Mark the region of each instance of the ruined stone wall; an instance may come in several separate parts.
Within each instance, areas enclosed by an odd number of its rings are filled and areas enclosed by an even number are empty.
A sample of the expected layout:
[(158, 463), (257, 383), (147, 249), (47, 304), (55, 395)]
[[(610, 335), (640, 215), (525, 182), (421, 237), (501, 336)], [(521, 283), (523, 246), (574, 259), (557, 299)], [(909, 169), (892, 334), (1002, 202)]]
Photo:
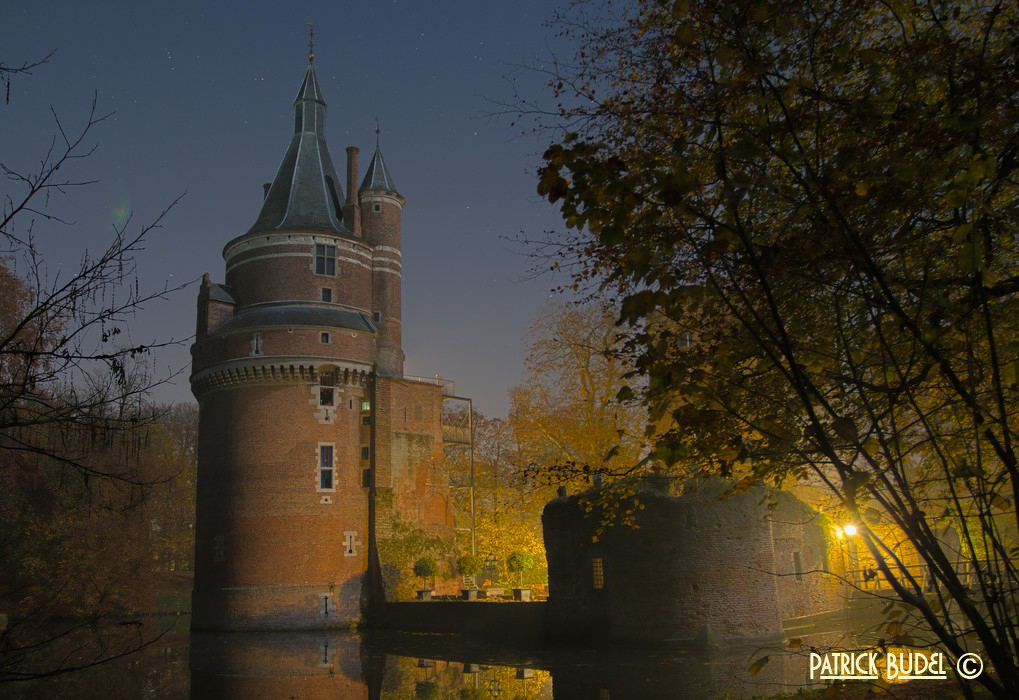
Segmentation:
[(604, 637), (609, 635), (608, 604), (607, 590), (593, 586), (592, 563), (595, 556), (605, 556), (606, 545), (596, 546), (592, 541), (596, 521), (585, 512), (578, 502), (578, 496), (568, 499), (558, 499), (546, 505), (542, 515), (544, 541), (548, 566), (549, 594), (547, 609), (547, 628), (550, 635), (581, 639), (587, 636)]
[(774, 555), (781, 614), (784, 620), (832, 611), (844, 607), (846, 592), (839, 579), (845, 572), (845, 565), (833, 528), (824, 517), (789, 494), (779, 492), (777, 496), (777, 504), (770, 512), (774, 542)]
[[(376, 536), (379, 540), (380, 560), (387, 582), (387, 599), (397, 601), (396, 584), (412, 579), (411, 567), (415, 557), (421, 554), (419, 543), (425, 540), (451, 541), (453, 534), (453, 514), (442, 442), (442, 395), (440, 385), (378, 376), (376, 383), (375, 467), (376, 489)], [(403, 527), (398, 531), (394, 530), (399, 522)]]
[[(542, 517), (549, 571), (549, 632), (569, 634), (573, 630), (587, 630), (620, 639), (690, 640), (705, 634), (723, 639), (779, 637), (783, 618), (833, 609), (840, 599), (818, 579), (808, 582), (774, 575), (787, 565), (792, 574), (791, 552), (799, 550), (805, 562), (816, 562), (820, 538), (800, 525), (782, 524), (775, 540), (775, 524), (769, 516), (763, 488), (718, 500), (723, 484), (702, 484), (699, 491), (678, 498), (647, 493), (638, 496), (643, 507), (636, 516), (637, 527), (613, 526), (593, 542), (599, 516), (598, 508), (586, 515), (582, 495), (550, 502)], [(596, 588), (595, 558), (601, 558), (603, 589)]]

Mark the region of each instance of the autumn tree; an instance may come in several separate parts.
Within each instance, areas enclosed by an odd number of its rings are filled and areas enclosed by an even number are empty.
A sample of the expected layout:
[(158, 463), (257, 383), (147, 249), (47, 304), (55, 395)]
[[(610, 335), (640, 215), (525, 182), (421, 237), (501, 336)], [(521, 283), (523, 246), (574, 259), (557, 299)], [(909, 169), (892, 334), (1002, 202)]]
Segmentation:
[(640, 406), (615, 400), (621, 390), (631, 391), (626, 375), (633, 369), (622, 352), (621, 335), (615, 324), (616, 313), (610, 306), (598, 303), (549, 305), (532, 325), (526, 367), (527, 375), (524, 383), (511, 391), (510, 424), (519, 447), (517, 458), (532, 477), (556, 483), (579, 480), (589, 483), (591, 474), (619, 477), (635, 473), (646, 454), (645, 413)]
[[(516, 550), (528, 551), (537, 563), (536, 569), (546, 569), (540, 518), (543, 506), (554, 494), (554, 489), (528, 478), (523, 465), (519, 463), (519, 449), (509, 420), (498, 418), (490, 418), (475, 409), (473, 419), (473, 460), (474, 466), (473, 495), (474, 517), (471, 518), (471, 482), (469, 444), (447, 448), (447, 464), (450, 470), (452, 496), (457, 520), (457, 548), (464, 554), (471, 554), (471, 537), (473, 533), (476, 552), (482, 563), (482, 571), (474, 576), (479, 584), (487, 580), (493, 583), (506, 582), (508, 557)], [(466, 408), (449, 406), (446, 422), (467, 425), (462, 415)]]
[(127, 484), (120, 480), (94, 479), (87, 482), (65, 464), (38, 459), (0, 468), (0, 610), (5, 616), (5, 627), (0, 634), (0, 681), (28, 680), (91, 665), (139, 647), (139, 643), (156, 636), (173, 620), (155, 621), (151, 613), (180, 611), (181, 594), (190, 588), (190, 578), (177, 572), (192, 568), (195, 460), (192, 437), (197, 429), (197, 409), (192, 404), (159, 408), (159, 422), (121, 436), (104, 448), (95, 448), (94, 460), (116, 470), (136, 474), (141, 483)]
[[(119, 582), (130, 580), (148, 565), (108, 545), (138, 530), (125, 527), (149, 486), (166, 481), (166, 475), (149, 473), (137, 459), (159, 416), (146, 394), (168, 378), (150, 370), (151, 352), (176, 341), (169, 339), (140, 342), (129, 339), (127, 321), (141, 309), (175, 291), (164, 285), (143, 284), (136, 257), (167, 211), (149, 225), (117, 224), (106, 242), (91, 250), (80, 249), (77, 263), (48, 264), (45, 252), (53, 235), (70, 225), (70, 218), (60, 210), (61, 194), (91, 182), (75, 176), (76, 166), (96, 149), (95, 133), (106, 119), (94, 100), (79, 127), (71, 129), (52, 111), (54, 137), (49, 147), (34, 164), (0, 162), (5, 184), (0, 211), (0, 508), (3, 512), (0, 553), (5, 565), (0, 586), (0, 681), (29, 679), (93, 665), (133, 650), (157, 636), (114, 625), (109, 616), (122, 611)], [(13, 75), (27, 75), (49, 59), (0, 66), (0, 82), (8, 88)], [(55, 617), (80, 618), (66, 624), (53, 622)], [(94, 518), (94, 514), (117, 512), (117, 516)], [(46, 543), (42, 549), (31, 550), (30, 543)]]
[[(562, 100), (557, 117), (567, 133), (546, 152), (538, 191), (560, 207), (568, 229), (546, 241), (578, 285), (594, 282), (623, 297), (621, 317), (632, 329), (630, 344), (646, 384), (642, 399), (656, 419), (672, 426), (659, 434), (655, 458), (781, 485), (804, 480), (823, 485), (852, 520), (896, 608), (881, 633), (897, 644), (931, 643), (956, 658), (977, 642), (990, 671), (975, 680), (999, 699), (1019, 696), (1019, 634), (1016, 505), (1019, 501), (1019, 455), (1016, 450), (1019, 264), (1016, 238), (1019, 89), (1016, 61), (1019, 13), (1014, 3), (992, 2), (578, 2), (559, 24), (580, 46), (574, 64), (561, 64), (551, 87)], [(915, 566), (885, 537), (888, 527), (903, 535), (920, 565)], [(947, 551), (941, 534), (948, 525), (959, 535), (955, 551)]]

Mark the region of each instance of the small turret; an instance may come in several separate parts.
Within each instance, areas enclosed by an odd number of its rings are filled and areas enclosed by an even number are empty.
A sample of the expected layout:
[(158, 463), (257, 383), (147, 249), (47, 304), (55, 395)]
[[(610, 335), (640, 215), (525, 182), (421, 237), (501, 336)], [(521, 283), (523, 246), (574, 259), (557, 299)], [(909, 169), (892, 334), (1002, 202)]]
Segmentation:
[(373, 262), (373, 319), (378, 329), (377, 352), (377, 369), (383, 374), (402, 377), (404, 357), (402, 349), (401, 293), (402, 281), (402, 212), (405, 200), (397, 191), (391, 175), (383, 159), (379, 142), (380, 129), (376, 126), (376, 148), (358, 192), (360, 202), (363, 238), (374, 247)]

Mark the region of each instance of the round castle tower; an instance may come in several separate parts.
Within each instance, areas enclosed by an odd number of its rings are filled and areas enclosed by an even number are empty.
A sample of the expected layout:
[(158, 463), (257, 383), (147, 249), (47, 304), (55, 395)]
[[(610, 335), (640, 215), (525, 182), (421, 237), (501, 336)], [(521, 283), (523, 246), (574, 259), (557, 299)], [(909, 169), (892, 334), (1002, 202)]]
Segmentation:
[(402, 197), (398, 194), (377, 146), (358, 192), (357, 148), (348, 148), (345, 199), (323, 136), (326, 106), (311, 62), (295, 100), (295, 132), (272, 183), (266, 185), (262, 209), (253, 227), (225, 245), (226, 284), (214, 284), (206, 274), (200, 287), (191, 385), (200, 406), (194, 591), (191, 622), (194, 629), (284, 629), (344, 626), (361, 613), (366, 603), (365, 579), (369, 560), (371, 490), (374, 486), (376, 391), (378, 377), (403, 377), (400, 318)]

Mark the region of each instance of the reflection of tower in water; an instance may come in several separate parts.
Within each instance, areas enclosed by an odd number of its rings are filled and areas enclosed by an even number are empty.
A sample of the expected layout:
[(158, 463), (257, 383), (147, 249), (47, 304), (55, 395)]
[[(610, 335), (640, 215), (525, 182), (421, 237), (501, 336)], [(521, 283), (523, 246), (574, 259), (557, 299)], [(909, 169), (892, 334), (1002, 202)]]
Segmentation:
[[(791, 653), (781, 641), (755, 646), (709, 651), (690, 648), (571, 650), (534, 649), (527, 651), (488, 640), (412, 635), (369, 635), (366, 639), (355, 634), (285, 633), (268, 635), (231, 634), (227, 636), (193, 635), (191, 653), (191, 697), (201, 699), (273, 699), (280, 698), (366, 700), (419, 697), (550, 700), (644, 700), (715, 697), (746, 699), (789, 692), (808, 684), (808, 653)], [(841, 632), (812, 635), (804, 640), (804, 648), (846, 644), (846, 635)], [(749, 669), (751, 660), (769, 656), (754, 675)]]
[(362, 661), (362, 651), (359, 639), (356, 635), (340, 633), (328, 636), (301, 634), (241, 635), (217, 636), (196, 634), (192, 636), (190, 660), (191, 670), (191, 698), (202, 700), (250, 700), (286, 698), (300, 698), (304, 700), (366, 700), (379, 694), (370, 695), (366, 676), (370, 678), (371, 672)]

